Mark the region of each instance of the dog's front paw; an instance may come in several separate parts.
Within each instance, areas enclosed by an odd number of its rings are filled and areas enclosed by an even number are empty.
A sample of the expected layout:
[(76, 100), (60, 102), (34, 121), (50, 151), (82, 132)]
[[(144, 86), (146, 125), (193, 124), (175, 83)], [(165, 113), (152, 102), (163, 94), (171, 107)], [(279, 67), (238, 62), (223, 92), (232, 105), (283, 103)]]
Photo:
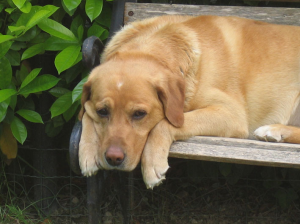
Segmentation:
[(81, 170), (82, 174), (85, 176), (91, 176), (96, 174), (99, 169), (101, 169), (100, 160), (98, 154), (99, 145), (98, 138), (96, 131), (94, 127), (93, 120), (89, 117), (87, 113), (84, 113), (82, 120), (82, 132), (80, 141), (79, 146), (79, 150), (78, 154), (79, 158), (79, 163)]
[(141, 158), (141, 165), (144, 183), (148, 189), (152, 189), (162, 183), (165, 178), (166, 173), (169, 168), (168, 162), (168, 158), (169, 150), (173, 140), (170, 131), (168, 127), (170, 125), (167, 120), (163, 120), (157, 124), (152, 130), (149, 135)]
[(151, 164), (142, 162), (142, 169), (143, 179), (147, 189), (152, 189), (156, 186), (160, 185), (165, 178), (166, 173), (169, 168), (168, 161), (160, 163), (155, 163)]
[(281, 129), (276, 125), (267, 125), (260, 127), (254, 131), (254, 135), (258, 140), (270, 142), (283, 142), (283, 137)]
[(96, 175), (98, 170), (101, 169), (100, 161), (99, 160), (97, 154), (97, 150), (93, 148), (96, 146), (92, 145), (80, 145), (79, 154), (79, 164), (81, 169), (82, 175), (89, 177), (89, 176)]

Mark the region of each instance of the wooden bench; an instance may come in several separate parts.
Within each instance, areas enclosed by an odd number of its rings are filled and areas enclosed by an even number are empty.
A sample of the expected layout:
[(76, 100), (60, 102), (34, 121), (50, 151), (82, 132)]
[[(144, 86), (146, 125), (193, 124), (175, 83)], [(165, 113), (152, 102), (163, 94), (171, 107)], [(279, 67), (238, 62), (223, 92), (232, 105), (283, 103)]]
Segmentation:
[[(255, 165), (296, 168), (300, 168), (300, 146), (291, 144), (262, 142), (253, 140), (235, 139), (212, 137), (197, 136), (184, 141), (175, 142), (170, 149), (169, 157), (199, 160)], [(113, 18), (111, 32), (115, 32), (123, 22), (122, 19), (124, 14), (124, 25), (134, 21), (156, 16), (165, 15), (183, 14), (188, 15), (207, 15), (236, 16), (254, 19), (272, 23), (294, 25), (300, 25), (300, 9), (288, 8), (243, 7), (231, 6), (177, 5), (171, 4), (133, 3), (116, 0), (113, 12), (118, 14), (119, 19)], [(99, 223), (100, 215), (97, 204), (101, 200), (98, 192), (105, 180), (104, 170), (94, 177), (88, 178), (88, 183), (89, 187), (88, 192), (89, 223)], [(130, 190), (123, 186), (125, 183), (123, 174), (120, 174), (121, 179), (119, 188), (122, 193), (120, 193), (121, 201), (123, 208), (123, 215), (127, 216), (126, 210), (128, 205), (127, 196), (124, 191), (130, 192)], [(70, 146), (71, 166), (73, 170), (78, 172), (78, 151)], [(72, 133), (71, 146), (77, 145), (81, 134), (79, 129), (73, 128), (77, 130)], [(124, 217), (124, 223), (128, 223), (129, 219)], [(124, 12), (121, 5), (125, 3)]]

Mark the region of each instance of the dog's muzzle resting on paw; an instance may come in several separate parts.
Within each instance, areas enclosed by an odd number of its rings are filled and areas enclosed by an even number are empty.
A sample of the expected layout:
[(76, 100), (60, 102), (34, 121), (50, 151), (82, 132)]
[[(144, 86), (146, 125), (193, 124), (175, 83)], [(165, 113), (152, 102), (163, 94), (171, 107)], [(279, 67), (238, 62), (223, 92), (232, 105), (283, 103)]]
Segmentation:
[(132, 171), (140, 161), (145, 184), (149, 189), (161, 183), (168, 168), (168, 152), (173, 141), (185, 139), (197, 135), (243, 138), (255, 137), (260, 140), (279, 142), (300, 143), (299, 115), (300, 71), (300, 27), (276, 25), (235, 17), (201, 16), (197, 17), (183, 16), (166, 16), (148, 19), (128, 25), (114, 36), (105, 49), (99, 66), (93, 70), (83, 88), (82, 107), (79, 117), (82, 121), (83, 127), (79, 151), (80, 166), (83, 174), (89, 177), (99, 169), (116, 169), (126, 171)]

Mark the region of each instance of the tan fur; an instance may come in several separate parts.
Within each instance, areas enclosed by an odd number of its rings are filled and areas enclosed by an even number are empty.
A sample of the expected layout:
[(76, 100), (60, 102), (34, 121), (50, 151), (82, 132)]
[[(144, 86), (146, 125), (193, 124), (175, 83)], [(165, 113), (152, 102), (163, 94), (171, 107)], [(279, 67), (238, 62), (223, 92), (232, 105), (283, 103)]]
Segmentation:
[[(108, 169), (133, 170), (141, 159), (142, 170), (146, 186), (152, 188), (163, 180), (168, 167), (167, 159), (169, 147), (174, 140), (181, 140), (192, 136), (199, 135), (247, 138), (255, 136), (261, 140), (300, 143), (300, 129), (292, 126), (300, 126), (299, 106), (300, 74), (300, 27), (276, 25), (235, 17), (202, 16), (198, 17), (180, 16), (165, 16), (132, 23), (116, 34), (107, 46), (102, 56), (101, 65), (93, 70), (84, 87), (82, 101), (83, 108), (79, 116), (84, 116), (84, 107), (94, 127), (85, 128), (83, 132), (90, 133), (96, 130), (98, 149), (91, 152), (98, 160), (101, 168)], [(120, 166), (110, 166), (105, 159), (105, 152), (112, 145), (121, 149), (126, 157)], [(95, 170), (93, 166), (87, 167), (83, 156), (80, 160), (82, 171), (86, 176)], [(102, 118), (95, 112), (105, 107), (111, 112), (108, 117)], [(141, 119), (133, 119), (135, 111), (144, 111), (148, 114)], [(83, 143), (80, 150), (86, 153), (90, 153)]]

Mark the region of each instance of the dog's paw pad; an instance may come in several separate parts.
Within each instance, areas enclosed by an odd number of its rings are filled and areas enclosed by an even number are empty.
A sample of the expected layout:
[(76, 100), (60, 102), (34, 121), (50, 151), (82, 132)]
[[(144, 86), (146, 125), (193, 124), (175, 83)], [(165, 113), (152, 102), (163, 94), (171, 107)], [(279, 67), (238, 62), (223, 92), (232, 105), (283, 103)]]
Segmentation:
[(271, 126), (273, 125), (268, 125), (260, 127), (254, 131), (254, 135), (258, 140), (270, 142), (283, 142), (283, 138), (280, 129), (278, 129), (274, 127)]
[(169, 166), (168, 166), (165, 168), (156, 169), (152, 167), (151, 168), (143, 169), (143, 177), (145, 184), (147, 188), (148, 189), (152, 189), (156, 186), (158, 186), (166, 179), (165, 177), (166, 173), (169, 168)]
[(82, 165), (84, 166), (79, 166), (81, 167), (81, 171), (82, 175), (88, 177), (94, 175), (96, 175), (98, 170), (99, 170), (99, 168), (93, 164), (90, 164), (86, 166)]

